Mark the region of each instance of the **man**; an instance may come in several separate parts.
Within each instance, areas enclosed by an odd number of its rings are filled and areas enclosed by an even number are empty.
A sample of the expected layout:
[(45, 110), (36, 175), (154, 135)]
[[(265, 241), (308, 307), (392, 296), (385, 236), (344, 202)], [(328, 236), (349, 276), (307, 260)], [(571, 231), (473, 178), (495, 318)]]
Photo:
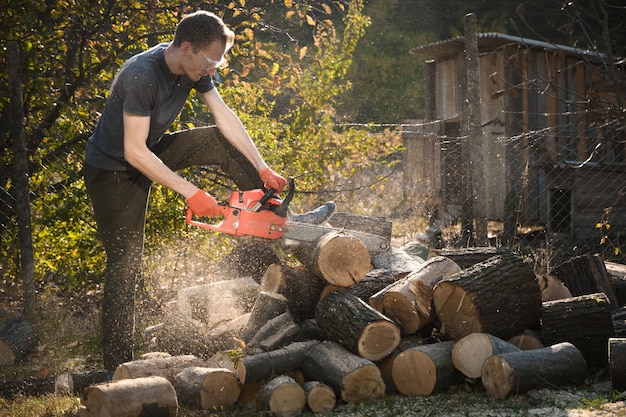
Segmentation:
[[(273, 188), (281, 194), (287, 181), (267, 165), (237, 116), (223, 101), (216, 89), (211, 78), (224, 61), (224, 56), (234, 43), (234, 33), (215, 15), (204, 10), (183, 17), (178, 25), (172, 42), (158, 45), (129, 59), (121, 68), (113, 81), (101, 118), (87, 145), (84, 172), (86, 187), (92, 203), (100, 237), (107, 255), (103, 305), (103, 341), (104, 367), (113, 372), (120, 363), (133, 360), (134, 294), (136, 282), (141, 273), (146, 212), (149, 190), (153, 182), (161, 184), (182, 195), (196, 216), (215, 217), (220, 214), (216, 200), (210, 195), (174, 172), (193, 165), (217, 165), (240, 189)], [(180, 112), (192, 89), (196, 90), (201, 100), (212, 111), (216, 126), (171, 133), (166, 133)], [(300, 215), (316, 224), (324, 220), (334, 211), (334, 204), (328, 203), (314, 212)]]

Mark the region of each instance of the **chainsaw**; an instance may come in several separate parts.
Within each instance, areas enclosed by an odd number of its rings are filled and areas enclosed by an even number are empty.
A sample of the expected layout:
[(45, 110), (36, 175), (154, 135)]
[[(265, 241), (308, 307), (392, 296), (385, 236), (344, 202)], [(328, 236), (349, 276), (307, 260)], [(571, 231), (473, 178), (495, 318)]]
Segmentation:
[[(275, 189), (257, 189), (242, 191), (233, 191), (227, 201), (218, 203), (222, 218), (219, 223), (211, 223), (194, 219), (192, 210), (187, 208), (186, 223), (190, 225), (221, 233), (237, 236), (248, 236), (258, 238), (274, 240), (282, 239), (284, 246), (292, 246), (299, 243), (311, 243), (315, 242), (327, 233), (344, 230), (324, 224), (310, 224), (288, 221), (288, 207), (295, 193), (294, 179), (289, 177), (289, 187), (285, 197), (282, 201), (275, 193)], [(361, 240), (372, 253), (379, 253), (389, 249), (389, 243), (382, 237), (363, 232), (351, 230), (344, 231)]]

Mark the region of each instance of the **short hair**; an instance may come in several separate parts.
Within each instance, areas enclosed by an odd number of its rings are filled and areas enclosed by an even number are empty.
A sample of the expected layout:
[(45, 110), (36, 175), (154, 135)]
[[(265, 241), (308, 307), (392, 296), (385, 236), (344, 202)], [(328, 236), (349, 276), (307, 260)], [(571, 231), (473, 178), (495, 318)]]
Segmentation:
[(173, 45), (178, 47), (185, 41), (191, 42), (194, 52), (204, 48), (209, 44), (216, 41), (221, 41), (228, 51), (233, 44), (235, 36), (232, 30), (225, 25), (221, 18), (213, 13), (204, 10), (200, 10), (193, 13), (186, 15), (177, 25), (174, 36)]

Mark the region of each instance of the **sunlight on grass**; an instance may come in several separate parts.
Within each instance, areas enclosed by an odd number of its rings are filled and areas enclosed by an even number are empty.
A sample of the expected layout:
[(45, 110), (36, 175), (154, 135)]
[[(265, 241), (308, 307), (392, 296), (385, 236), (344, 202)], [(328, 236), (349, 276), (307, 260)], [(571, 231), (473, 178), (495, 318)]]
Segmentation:
[(63, 395), (54, 395), (50, 395), (35, 397), (17, 397), (10, 401), (0, 397), (0, 416), (13, 417), (49, 417), (74, 416), (78, 412), (80, 401), (78, 397)]

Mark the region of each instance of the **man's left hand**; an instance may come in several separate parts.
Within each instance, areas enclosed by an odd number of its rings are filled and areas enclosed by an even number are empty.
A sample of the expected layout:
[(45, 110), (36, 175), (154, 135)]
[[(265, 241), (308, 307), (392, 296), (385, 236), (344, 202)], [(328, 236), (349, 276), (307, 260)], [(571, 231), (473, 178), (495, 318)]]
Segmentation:
[(264, 184), (267, 189), (274, 189), (277, 194), (281, 194), (288, 181), (283, 177), (275, 172), (271, 168), (267, 167), (259, 173), (260, 177)]

